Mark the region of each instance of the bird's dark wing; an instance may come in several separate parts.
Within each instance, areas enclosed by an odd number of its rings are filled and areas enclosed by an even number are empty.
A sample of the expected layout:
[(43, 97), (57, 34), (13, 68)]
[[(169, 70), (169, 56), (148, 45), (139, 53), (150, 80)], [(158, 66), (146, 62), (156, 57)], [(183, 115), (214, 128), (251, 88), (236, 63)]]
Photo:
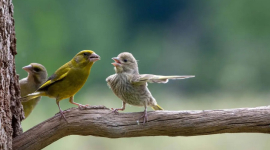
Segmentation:
[(47, 81), (42, 85), (39, 87), (37, 91), (41, 91), (46, 88), (58, 81), (64, 79), (66, 77), (70, 70), (70, 67), (65, 66), (69, 64), (65, 64), (65, 65), (59, 68), (53, 75), (49, 77)]

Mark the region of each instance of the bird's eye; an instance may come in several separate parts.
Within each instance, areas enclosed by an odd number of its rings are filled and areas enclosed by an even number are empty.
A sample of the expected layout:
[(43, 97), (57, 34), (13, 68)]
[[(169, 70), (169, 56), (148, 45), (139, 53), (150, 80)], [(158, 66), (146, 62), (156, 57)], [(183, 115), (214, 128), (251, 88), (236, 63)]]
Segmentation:
[(42, 69), (37, 68), (34, 68), (35, 73), (36, 72), (38, 72)]
[(85, 57), (86, 55), (87, 57), (87, 53), (83, 53)]
[(124, 59), (124, 62), (127, 62), (127, 59)]

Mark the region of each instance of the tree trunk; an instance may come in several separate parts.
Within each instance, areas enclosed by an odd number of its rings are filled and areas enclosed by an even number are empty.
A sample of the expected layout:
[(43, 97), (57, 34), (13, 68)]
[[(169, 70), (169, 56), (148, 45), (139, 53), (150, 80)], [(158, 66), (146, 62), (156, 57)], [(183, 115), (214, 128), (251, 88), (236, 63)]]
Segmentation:
[(19, 94), (20, 96), (18, 77), (15, 70), (15, 61), (14, 57), (16, 54), (16, 42), (14, 25), (13, 12), (13, 7), (12, 0), (0, 0), (0, 60), (0, 120), (0, 149), (8, 150), (12, 150), (12, 138), (22, 133), (21, 125), (20, 123), (23, 118), (22, 111), (22, 106), (19, 100)]

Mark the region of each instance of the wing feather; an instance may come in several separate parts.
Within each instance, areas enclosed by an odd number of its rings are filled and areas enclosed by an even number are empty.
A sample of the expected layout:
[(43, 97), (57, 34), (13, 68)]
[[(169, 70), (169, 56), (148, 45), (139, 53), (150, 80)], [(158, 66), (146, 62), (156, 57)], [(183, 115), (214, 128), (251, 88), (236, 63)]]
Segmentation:
[(41, 85), (37, 91), (39, 91), (43, 89), (48, 87), (56, 82), (65, 78), (68, 74), (70, 70), (70, 68), (68, 67), (61, 66), (63, 67), (60, 68), (50, 77), (48, 79), (43, 85)]
[(132, 82), (135, 83), (145, 82), (154, 83), (167, 83), (169, 79), (174, 79), (172, 80), (179, 79), (185, 79), (195, 77), (194, 75), (177, 76), (166, 76), (158, 75), (146, 74), (142, 74), (138, 76), (137, 76), (134, 78), (133, 78)]

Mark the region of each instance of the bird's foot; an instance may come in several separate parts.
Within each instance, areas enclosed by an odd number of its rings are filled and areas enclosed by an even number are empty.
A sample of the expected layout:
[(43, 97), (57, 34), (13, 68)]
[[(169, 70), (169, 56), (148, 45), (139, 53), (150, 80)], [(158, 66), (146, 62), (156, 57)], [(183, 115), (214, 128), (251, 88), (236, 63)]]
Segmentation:
[(89, 105), (88, 104), (84, 105), (80, 104), (78, 106), (79, 109), (85, 109), (89, 107)]
[(112, 112), (116, 114), (119, 114), (118, 109), (111, 108)]
[(68, 123), (68, 122), (64, 114), (66, 112), (70, 110), (62, 111), (61, 109), (59, 112), (61, 116), (61, 118), (65, 119), (66, 122)]
[(117, 109), (111, 108), (112, 112), (116, 114), (119, 114), (119, 112), (117, 111), (121, 110), (122, 112), (122, 109)]
[(144, 111), (143, 114), (139, 119), (139, 121), (142, 117), (143, 119), (143, 123), (144, 125), (147, 121), (148, 123), (147, 111)]

